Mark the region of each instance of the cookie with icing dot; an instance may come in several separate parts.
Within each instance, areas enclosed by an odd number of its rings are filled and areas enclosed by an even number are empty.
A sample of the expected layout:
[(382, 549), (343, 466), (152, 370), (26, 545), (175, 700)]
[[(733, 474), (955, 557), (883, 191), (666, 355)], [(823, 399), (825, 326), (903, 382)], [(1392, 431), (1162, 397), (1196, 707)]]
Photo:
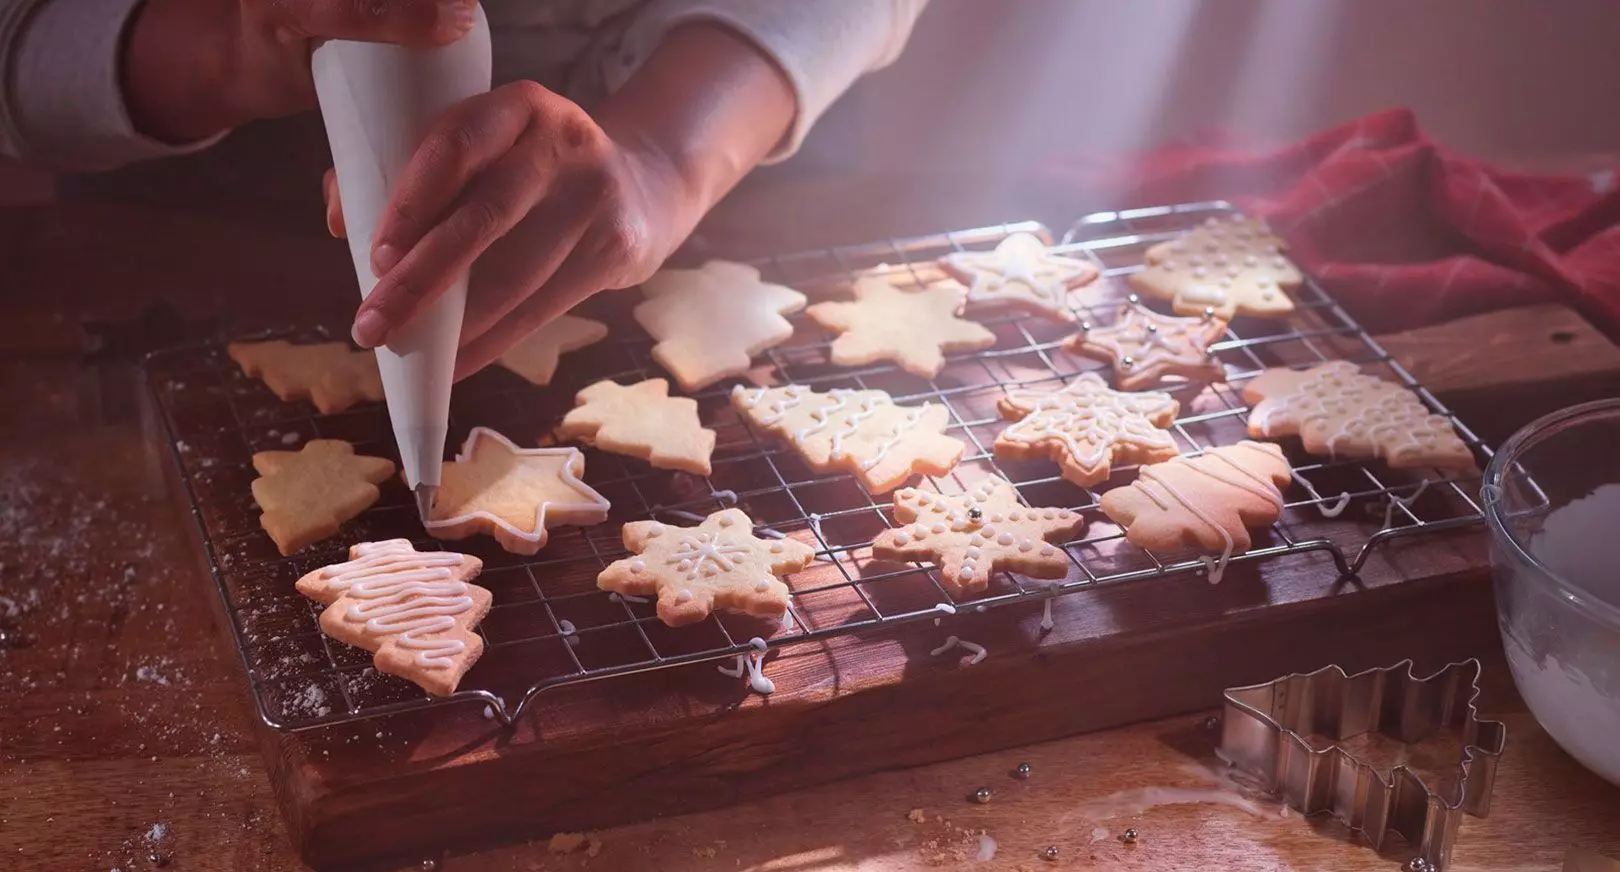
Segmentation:
[(1171, 426), (1180, 406), (1169, 394), (1154, 392), (1129, 393), (1111, 390), (1097, 373), (1087, 372), (1057, 389), (1012, 391), (997, 404), (1003, 417), (1016, 422), (998, 434), (993, 451), (998, 458), (1025, 460), (1047, 457), (1060, 464), (1063, 478), (1087, 488), (1108, 479), (1113, 463), (1140, 463), (1166, 460), (1178, 453), (1174, 440), (1164, 428)]
[(996, 344), (995, 334), (978, 323), (958, 317), (966, 300), (966, 291), (954, 282), (934, 285), (916, 290), (904, 290), (880, 278), (861, 277), (853, 284), (854, 302), (835, 301), (818, 303), (807, 308), (806, 316), (824, 328), (841, 333), (830, 346), (831, 362), (843, 366), (860, 366), (880, 360), (894, 361), (901, 369), (923, 378), (935, 378), (944, 367), (946, 352), (980, 350)]
[(1168, 549), (1191, 546), (1219, 557), (1210, 568), (1209, 581), (1218, 582), (1229, 558), (1252, 547), (1250, 529), (1263, 529), (1278, 521), (1285, 503), (1280, 489), (1291, 480), (1291, 469), (1278, 446), (1244, 440), (1233, 445), (1212, 448), (1195, 457), (1182, 457), (1142, 467), (1132, 484), (1110, 490), (1099, 499), (1104, 514), (1125, 528), (1127, 541), (1147, 549)]
[(1080, 514), (1062, 508), (1030, 508), (1020, 503), (1015, 488), (1002, 478), (991, 476), (962, 494), (944, 495), (915, 488), (900, 489), (894, 496), (895, 519), (901, 526), (882, 532), (873, 543), (872, 555), (879, 559), (895, 561), (931, 561), (939, 567), (940, 582), (956, 598), (986, 589), (992, 572), (1011, 571), (1038, 578), (1063, 578), (1071, 565), (1065, 550), (1054, 544), (1076, 538), (1086, 523)]
[(295, 345), (283, 340), (272, 341), (231, 343), (227, 345), (227, 354), (250, 377), (259, 378), (280, 399), (286, 401), (309, 399), (322, 414), (335, 414), (364, 401), (377, 402), (385, 399), (375, 354), (370, 351), (357, 351), (342, 342)]
[(643, 459), (656, 468), (671, 469), (706, 476), (711, 472), (711, 458), (716, 442), (716, 432), (701, 426), (696, 401), (688, 397), (669, 397), (667, 380), (649, 379), (627, 387), (606, 379), (588, 386), (575, 396), (576, 407), (567, 414), (556, 431), (563, 438), (581, 440), (602, 450)]
[(1253, 406), (1248, 425), (1249, 436), (1260, 438), (1299, 435), (1306, 450), (1315, 455), (1354, 458), (1382, 458), (1393, 468), (1431, 468), (1466, 470), (1475, 468), (1475, 458), (1447, 417), (1433, 413), (1414, 393), (1401, 386), (1361, 372), (1354, 363), (1333, 360), (1305, 370), (1267, 369), (1246, 384), (1243, 390), (1244, 400)]
[(600, 321), (564, 314), (545, 324), (510, 347), (496, 362), (535, 385), (547, 386), (555, 374), (562, 354), (581, 349), (604, 339), (608, 334), (608, 327)]
[(758, 269), (744, 264), (712, 260), (699, 269), (662, 269), (641, 285), (647, 300), (634, 309), (635, 320), (657, 341), (652, 350), (652, 357), (673, 375), (680, 386), (687, 391), (697, 391), (723, 379), (747, 372), (754, 356), (789, 339), (794, 327), (782, 316), (803, 309), (808, 301), (803, 294), (784, 286), (763, 281)]
[(790, 591), (780, 577), (804, 569), (813, 559), (814, 549), (793, 539), (773, 539), (754, 536), (752, 519), (739, 509), (727, 509), (710, 515), (695, 527), (681, 527), (650, 520), (625, 523), (622, 532), (623, 545), (634, 555), (611, 563), (598, 575), (598, 588), (623, 594), (656, 596), (658, 617), (667, 625), (677, 627), (701, 621), (718, 608), (778, 619), (786, 611)]
[(1090, 283), (1100, 275), (1098, 269), (1088, 261), (1052, 251), (1040, 237), (1025, 231), (1005, 237), (992, 251), (962, 251), (947, 255), (939, 261), (943, 268), (968, 287), (967, 303), (978, 305), (1001, 304), (1063, 322), (1074, 322), (1075, 316), (1068, 303), (1071, 290)]
[(488, 590), (469, 582), (481, 572), (482, 563), (477, 557), (444, 551), (418, 552), (407, 539), (353, 544), (347, 561), (316, 569), (296, 581), (297, 591), (327, 606), (320, 616), (320, 627), (330, 638), (373, 652), (375, 669), (410, 680), (437, 696), (449, 696), (484, 651), (483, 639), (473, 630), (491, 607), (492, 595)]
[(425, 528), (438, 539), (460, 539), (479, 534), (492, 535), (505, 550), (519, 554), (536, 554), (547, 542), (550, 527), (566, 525), (590, 525), (605, 521), (611, 504), (581, 480), (585, 468), (583, 455), (577, 447), (521, 449), (505, 437), (489, 428), (477, 427), (472, 429), (455, 460), (444, 464), (440, 487)]
[(945, 475), (957, 464), (966, 448), (960, 440), (943, 435), (950, 422), (950, 411), (940, 403), (926, 402), (918, 406), (900, 406), (884, 391), (840, 389), (820, 393), (795, 384), (776, 388), (735, 388), (732, 395), (733, 404), (749, 422), (790, 442), (810, 466), (821, 472), (845, 471), (853, 474), (871, 494), (885, 493), (901, 485), (914, 474)]
[(1129, 277), (1130, 285), (1141, 294), (1170, 301), (1177, 314), (1198, 315), (1209, 309), (1217, 317), (1228, 321), (1236, 316), (1285, 317), (1296, 308), (1290, 292), (1298, 288), (1304, 278), (1284, 254), (1286, 247), (1263, 220), (1237, 217), (1226, 219), (1212, 217), (1183, 237), (1151, 247), (1146, 253), (1147, 267)]
[(251, 491), (261, 511), (260, 523), (284, 555), (290, 555), (310, 544), (335, 534), (343, 523), (358, 515), (380, 499), (379, 485), (394, 475), (395, 465), (388, 459), (356, 455), (351, 444), (342, 440), (316, 439), (306, 442), (299, 451), (265, 451), (254, 454), (251, 460), (260, 477), (251, 482)]
[(1157, 385), (1168, 377), (1181, 377), (1193, 382), (1219, 379), (1225, 371), (1208, 347), (1225, 335), (1226, 323), (1207, 310), (1201, 317), (1180, 317), (1163, 315), (1144, 307), (1133, 294), (1114, 323), (1100, 326), (1083, 322), (1082, 332), (1065, 340), (1066, 350), (1108, 363), (1114, 370), (1116, 383), (1123, 390), (1132, 391)]

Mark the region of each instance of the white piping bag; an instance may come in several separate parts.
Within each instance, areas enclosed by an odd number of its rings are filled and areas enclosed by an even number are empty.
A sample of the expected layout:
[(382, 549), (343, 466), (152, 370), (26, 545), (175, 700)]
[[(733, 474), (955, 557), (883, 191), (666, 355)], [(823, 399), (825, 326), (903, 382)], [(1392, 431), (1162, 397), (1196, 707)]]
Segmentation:
[[(370, 267), (373, 231), (400, 177), (427, 130), (447, 109), (467, 98), (490, 90), (491, 54), (488, 23), (480, 7), (473, 30), (455, 44), (431, 49), (338, 40), (325, 42), (312, 52), (313, 78), (333, 158), (351, 255), (363, 300), (378, 282)], [(440, 482), (448, 424), (449, 403), (468, 280), (464, 275), (376, 352), (389, 411), (408, 486), (413, 490), (421, 517), (426, 521)]]

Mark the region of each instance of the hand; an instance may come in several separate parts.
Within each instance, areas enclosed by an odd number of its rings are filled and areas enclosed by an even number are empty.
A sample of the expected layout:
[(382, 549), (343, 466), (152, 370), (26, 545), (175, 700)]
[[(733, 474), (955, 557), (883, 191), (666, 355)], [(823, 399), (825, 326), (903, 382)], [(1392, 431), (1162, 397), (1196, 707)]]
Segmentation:
[(318, 41), (333, 38), (427, 46), (452, 43), (467, 33), (475, 21), (475, 0), (145, 0), (131, 26), (120, 74), (125, 100), (138, 131), (171, 142), (193, 141), (254, 119), (284, 116), (315, 106), (309, 55)]
[[(690, 230), (701, 210), (686, 193), (678, 173), (657, 149), (638, 142), (617, 142), (576, 104), (532, 82), (517, 82), (462, 102), (436, 124), (413, 156), (373, 234), (372, 266), (380, 280), (357, 312), (352, 337), (363, 347), (378, 346), (448, 288), (456, 274), (472, 270), (456, 376), (463, 377), (490, 363), (515, 342), (599, 290), (631, 287), (647, 278)], [(341, 207), (329, 175), (327, 187), (329, 227), (342, 231)]]

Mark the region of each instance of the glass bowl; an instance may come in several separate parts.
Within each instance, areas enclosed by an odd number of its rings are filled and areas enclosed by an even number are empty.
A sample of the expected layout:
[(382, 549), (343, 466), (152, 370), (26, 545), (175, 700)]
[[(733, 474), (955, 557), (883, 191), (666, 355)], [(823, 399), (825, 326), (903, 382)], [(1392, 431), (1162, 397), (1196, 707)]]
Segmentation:
[(1539, 722), (1567, 753), (1604, 778), (1620, 786), (1620, 400), (1607, 400), (1570, 408), (1539, 419), (1515, 434), (1495, 456), (1486, 471), (1482, 493), (1490, 535), (1498, 619), (1507, 659), (1518, 690)]

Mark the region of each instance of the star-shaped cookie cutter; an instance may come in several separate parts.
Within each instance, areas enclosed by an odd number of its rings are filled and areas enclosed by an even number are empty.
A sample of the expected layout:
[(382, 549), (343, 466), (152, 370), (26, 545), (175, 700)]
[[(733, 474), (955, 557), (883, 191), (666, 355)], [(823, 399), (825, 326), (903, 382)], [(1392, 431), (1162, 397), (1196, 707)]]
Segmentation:
[[(1336, 665), (1307, 674), (1292, 674), (1264, 684), (1226, 689), (1220, 754), (1229, 763), (1262, 780), (1267, 789), (1304, 815), (1327, 812), (1362, 835), (1374, 850), (1380, 850), (1390, 829), (1402, 835), (1418, 852), (1407, 868), (1440, 870), (1448, 863), (1463, 814), (1485, 817), (1506, 732), (1501, 722), (1479, 720), (1475, 702), (1479, 693), (1480, 662), (1473, 659), (1451, 664), (1425, 678), (1415, 677), (1410, 660), (1348, 676)], [(1447, 728), (1460, 732), (1462, 747), (1456, 776), (1435, 790), (1407, 765), (1395, 766), (1387, 779), (1365, 761), (1337, 744), (1374, 731), (1411, 745)], [(1307, 738), (1315, 734), (1334, 742), (1326, 747), (1313, 747)]]

